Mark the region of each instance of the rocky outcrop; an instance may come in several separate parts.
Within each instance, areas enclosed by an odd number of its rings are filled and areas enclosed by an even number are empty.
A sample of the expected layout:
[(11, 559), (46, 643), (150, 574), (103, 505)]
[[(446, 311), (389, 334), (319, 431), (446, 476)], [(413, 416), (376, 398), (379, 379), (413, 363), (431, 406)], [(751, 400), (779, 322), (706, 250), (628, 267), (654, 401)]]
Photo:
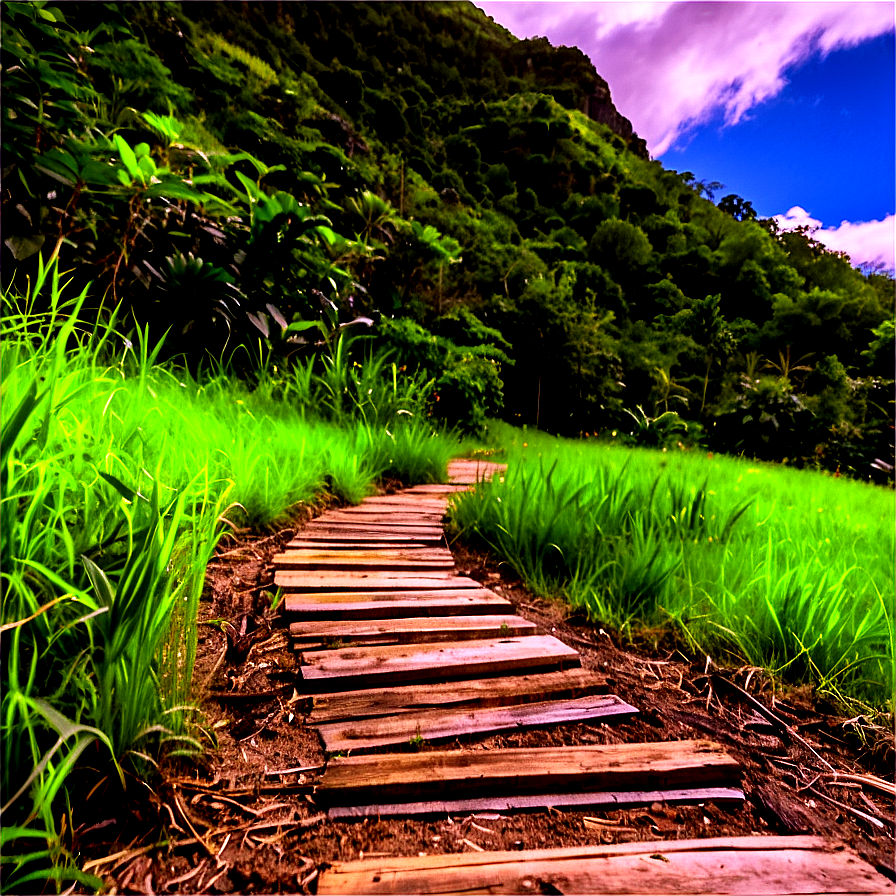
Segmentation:
[(591, 95), (587, 97), (584, 111), (592, 120), (606, 125), (615, 133), (625, 140), (630, 150), (637, 155), (645, 159), (649, 159), (649, 155), (645, 141), (635, 133), (631, 121), (619, 113), (612, 101), (609, 88), (604, 85), (598, 84)]

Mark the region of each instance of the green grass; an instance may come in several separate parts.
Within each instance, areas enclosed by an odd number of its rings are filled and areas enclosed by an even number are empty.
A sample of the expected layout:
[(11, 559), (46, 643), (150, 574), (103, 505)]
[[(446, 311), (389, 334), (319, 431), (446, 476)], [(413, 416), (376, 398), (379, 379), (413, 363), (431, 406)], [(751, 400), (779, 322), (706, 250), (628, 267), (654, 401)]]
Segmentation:
[(635, 631), (673, 625), (693, 647), (718, 659), (764, 667), (793, 683), (812, 682), (822, 691), (892, 709), (894, 686), (894, 494), (890, 490), (825, 475), (691, 451), (664, 452), (622, 448), (597, 442), (559, 440), (536, 433), (498, 427), (510, 467), (506, 475), (475, 494), (457, 497), (452, 516), (461, 535), (487, 545), (512, 565), (538, 593), (563, 595), (573, 607), (586, 609), (590, 617), (630, 637)]
[(309, 360), (285, 372), (263, 364), (256, 383), (239, 382), (220, 366), (192, 377), (172, 365), (157, 364), (146, 333), (124, 340), (113, 325), (86, 327), (76, 317), (84, 296), (67, 299), (57, 268), (50, 264), (22, 294), (6, 294), (0, 328), (2, 395), (0, 453), (0, 578), (4, 672), (0, 788), (3, 818), (3, 891), (28, 891), (38, 881), (101, 883), (80, 873), (69, 840), (88, 793), (107, 801), (140, 779), (146, 783), (166, 756), (198, 753), (205, 746), (191, 692), (198, 606), (208, 560), (222, 534), (233, 526), (268, 529), (288, 520), (297, 507), (327, 491), (349, 502), (359, 502), (386, 475), (411, 483), (445, 481), (447, 460), (459, 450), (455, 439), (436, 434), (421, 413), (426, 384), (400, 378), (386, 358), (370, 358), (368, 365), (350, 361), (341, 338), (324, 364)]

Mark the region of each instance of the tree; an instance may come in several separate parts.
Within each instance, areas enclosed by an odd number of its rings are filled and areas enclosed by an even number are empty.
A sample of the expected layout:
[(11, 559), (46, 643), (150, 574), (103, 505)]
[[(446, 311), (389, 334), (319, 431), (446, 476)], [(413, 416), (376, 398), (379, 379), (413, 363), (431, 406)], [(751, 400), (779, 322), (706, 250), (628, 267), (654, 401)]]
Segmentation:
[(718, 206), (720, 210), (729, 214), (737, 221), (756, 220), (757, 214), (750, 202), (735, 194), (728, 194), (719, 201)]

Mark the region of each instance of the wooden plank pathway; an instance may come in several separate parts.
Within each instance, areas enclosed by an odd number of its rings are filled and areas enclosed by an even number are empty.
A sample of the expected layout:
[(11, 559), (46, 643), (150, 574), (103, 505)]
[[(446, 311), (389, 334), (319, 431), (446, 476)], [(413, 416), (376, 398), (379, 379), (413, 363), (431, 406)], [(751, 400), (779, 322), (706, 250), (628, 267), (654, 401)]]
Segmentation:
[[(515, 614), (511, 603), (475, 581), (457, 574), (441, 524), (450, 496), (503, 470), (503, 466), (474, 460), (449, 465), (449, 484), (419, 486), (327, 513), (311, 522), (273, 559), (302, 679), (296, 686), (311, 697), (307, 723), (317, 728), (330, 758), (314, 797), (334, 820), (560, 808), (575, 810), (649, 805), (654, 802), (740, 804), (738, 764), (717, 744), (706, 740), (549, 748), (469, 750), (462, 745), (468, 737), (583, 721), (607, 722), (632, 716), (638, 710), (607, 690), (605, 678), (581, 668), (579, 653)], [(335, 864), (320, 876), (318, 893), (580, 892), (599, 893), (887, 893), (888, 882), (849, 852), (833, 851), (815, 837), (756, 837), (624, 844), (618, 846), (370, 860)], [(444, 744), (448, 749), (408, 751), (426, 742)]]
[(832, 850), (822, 838), (803, 836), (778, 837), (770, 836), (648, 842), (525, 852), (482, 852), (335, 863), (319, 877), (318, 895), (337, 894), (557, 893), (570, 894), (733, 894), (740, 896), (765, 896), (769, 894), (866, 894), (893, 893), (893, 884), (852, 853)]

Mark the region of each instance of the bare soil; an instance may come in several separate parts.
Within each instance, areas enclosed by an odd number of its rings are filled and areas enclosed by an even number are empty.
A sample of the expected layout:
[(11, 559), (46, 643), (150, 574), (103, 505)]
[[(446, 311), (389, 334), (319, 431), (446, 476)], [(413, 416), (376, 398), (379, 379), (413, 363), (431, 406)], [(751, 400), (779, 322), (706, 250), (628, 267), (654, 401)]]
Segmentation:
[[(135, 808), (130, 825), (81, 832), (81, 856), (107, 860), (95, 867), (116, 893), (313, 893), (319, 871), (333, 860), (484, 850), (518, 850), (633, 841), (813, 832), (840, 840), (894, 881), (894, 801), (862, 779), (871, 774), (893, 780), (893, 737), (864, 718), (845, 719), (807, 689), (783, 691), (758, 669), (720, 669), (664, 641), (621, 650), (613, 636), (558, 603), (535, 598), (510, 571), (480, 554), (454, 545), (458, 569), (513, 601), (519, 613), (581, 652), (583, 666), (607, 676), (611, 691), (641, 710), (633, 719), (610, 724), (566, 724), (549, 729), (464, 740), (465, 748), (481, 749), (675, 740), (706, 736), (721, 743), (743, 767), (744, 806), (728, 811), (712, 804), (684, 807), (661, 805), (629, 810), (514, 814), (489, 813), (424, 820), (364, 820), (332, 822), (314, 802), (314, 786), (327, 759), (316, 732), (302, 723), (308, 705), (282, 619), (270, 607), (273, 573), (271, 559), (295, 533), (294, 527), (266, 537), (243, 537), (222, 545), (209, 569), (202, 608), (195, 681), (203, 700), (207, 726), (218, 742), (203, 766), (168, 769), (163, 784), (143, 806)], [(787, 724), (771, 724), (727, 681), (734, 682)], [(859, 778), (835, 780), (831, 770)]]

